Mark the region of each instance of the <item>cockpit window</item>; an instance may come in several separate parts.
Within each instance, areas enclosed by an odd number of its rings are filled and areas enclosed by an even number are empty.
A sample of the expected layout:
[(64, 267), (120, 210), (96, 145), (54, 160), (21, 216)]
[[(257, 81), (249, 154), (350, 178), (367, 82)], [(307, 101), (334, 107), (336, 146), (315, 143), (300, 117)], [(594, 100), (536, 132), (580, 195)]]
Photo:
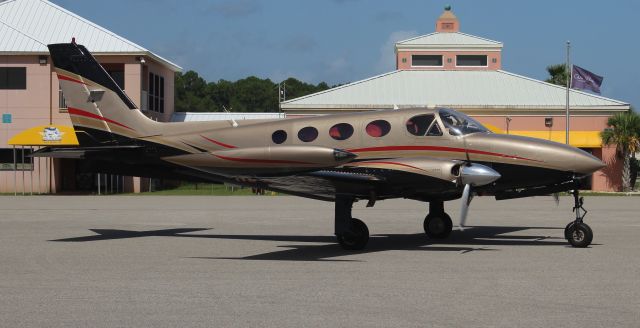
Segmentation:
[(434, 121), (434, 114), (425, 114), (421, 115), (415, 116), (409, 119), (406, 124), (407, 131), (413, 135), (418, 136), (425, 136), (431, 125)]
[(478, 132), (489, 133), (489, 130), (487, 129), (480, 123), (474, 119), (461, 113), (452, 110), (446, 109), (440, 109), (439, 114), (442, 121), (446, 128), (448, 128), (451, 135), (465, 135)]

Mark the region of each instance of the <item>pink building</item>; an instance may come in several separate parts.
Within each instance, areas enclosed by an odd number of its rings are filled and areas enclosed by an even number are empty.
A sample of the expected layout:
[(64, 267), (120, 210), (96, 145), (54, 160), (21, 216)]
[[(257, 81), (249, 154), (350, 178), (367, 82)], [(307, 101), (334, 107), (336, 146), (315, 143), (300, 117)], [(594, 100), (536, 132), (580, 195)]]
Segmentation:
[[(280, 107), (290, 117), (297, 115), (314, 115), (347, 111), (363, 111), (383, 109), (428, 106), (449, 107), (460, 110), (476, 118), (496, 133), (506, 133), (540, 138), (565, 143), (565, 122), (566, 88), (501, 70), (503, 43), (460, 32), (460, 21), (448, 8), (436, 21), (435, 32), (399, 42), (395, 46), (397, 70), (315, 94), (283, 102)], [(583, 188), (601, 191), (621, 191), (621, 161), (617, 158), (613, 147), (603, 147), (599, 134), (606, 126), (606, 121), (611, 115), (629, 110), (630, 105), (625, 102), (575, 90), (570, 90), (571, 121), (570, 144), (590, 152), (609, 165), (605, 168), (595, 173), (590, 181), (585, 181)]]
[[(96, 191), (98, 178), (93, 174), (83, 173), (82, 162), (68, 159), (35, 159), (32, 164), (27, 157), (25, 165), (18, 165), (19, 170), (16, 178), (13, 169), (13, 148), (7, 144), (8, 140), (23, 130), (40, 125), (72, 125), (65, 107), (63, 95), (59, 91), (57, 76), (53, 74), (46, 44), (70, 42), (72, 37), (92, 51), (118, 84), (123, 88), (134, 103), (149, 117), (162, 121), (168, 121), (174, 111), (174, 77), (181, 67), (120, 36), (46, 0), (13, 0), (0, 2), (0, 112), (3, 116), (3, 122), (0, 126), (0, 192), (27, 191), (44, 192), (50, 188), (52, 192)], [(139, 191), (149, 181), (131, 177), (103, 176), (101, 184), (122, 191)], [(19, 146), (17, 152), (20, 163), (23, 151)], [(32, 149), (25, 149), (23, 154), (28, 155)]]

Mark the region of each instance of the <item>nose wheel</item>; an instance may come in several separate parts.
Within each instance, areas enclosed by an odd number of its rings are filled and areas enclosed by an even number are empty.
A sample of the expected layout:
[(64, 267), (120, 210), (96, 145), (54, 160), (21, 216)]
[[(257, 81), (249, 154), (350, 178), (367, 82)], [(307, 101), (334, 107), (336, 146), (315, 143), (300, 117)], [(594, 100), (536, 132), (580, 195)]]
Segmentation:
[(565, 239), (574, 247), (583, 248), (587, 247), (591, 244), (593, 237), (593, 233), (591, 229), (583, 220), (587, 212), (587, 210), (583, 208), (584, 198), (579, 196), (579, 192), (576, 188), (573, 192), (574, 200), (574, 206), (573, 210), (576, 215), (576, 219), (568, 224), (565, 229), (564, 232)]

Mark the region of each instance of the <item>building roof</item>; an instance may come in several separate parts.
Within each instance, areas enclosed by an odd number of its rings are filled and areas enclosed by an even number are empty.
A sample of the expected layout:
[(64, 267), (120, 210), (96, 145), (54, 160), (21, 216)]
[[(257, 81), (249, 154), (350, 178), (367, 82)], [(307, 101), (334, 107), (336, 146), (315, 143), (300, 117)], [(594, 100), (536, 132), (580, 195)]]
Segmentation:
[(471, 35), (459, 32), (435, 32), (429, 34), (420, 36), (405, 40), (396, 43), (396, 48), (401, 49), (409, 48), (413, 49), (427, 47), (431, 49), (446, 48), (495, 48), (500, 49), (504, 45), (500, 42)]
[(55, 43), (70, 42), (72, 37), (85, 46), (94, 54), (127, 54), (148, 56), (175, 71), (180, 71), (181, 67), (139, 45), (46, 0), (0, 0), (0, 54), (41, 54), (48, 53), (47, 44)]
[[(281, 106), (283, 110), (299, 109), (304, 110), (359, 109), (380, 109), (398, 107), (439, 106), (463, 109), (518, 109), (533, 110), (565, 109), (566, 99), (566, 88), (501, 70), (493, 71), (398, 70), (310, 95), (283, 102)], [(630, 106), (624, 102), (571, 89), (570, 102), (572, 109), (615, 110), (628, 110)]]

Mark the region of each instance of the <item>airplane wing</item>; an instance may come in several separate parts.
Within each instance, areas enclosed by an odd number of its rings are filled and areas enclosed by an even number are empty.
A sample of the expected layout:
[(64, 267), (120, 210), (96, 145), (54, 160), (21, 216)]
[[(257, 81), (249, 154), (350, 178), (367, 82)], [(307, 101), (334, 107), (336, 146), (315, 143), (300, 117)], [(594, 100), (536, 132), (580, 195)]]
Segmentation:
[(460, 189), (457, 183), (461, 162), (457, 161), (423, 157), (397, 158), (360, 161), (352, 162), (331, 168), (284, 176), (246, 178), (248, 177), (236, 177), (239, 183), (246, 182), (254, 183), (267, 189), (295, 195), (331, 201), (335, 199), (335, 194), (347, 194), (360, 199), (381, 199), (401, 197), (415, 199), (449, 198), (453, 199), (459, 196)]

